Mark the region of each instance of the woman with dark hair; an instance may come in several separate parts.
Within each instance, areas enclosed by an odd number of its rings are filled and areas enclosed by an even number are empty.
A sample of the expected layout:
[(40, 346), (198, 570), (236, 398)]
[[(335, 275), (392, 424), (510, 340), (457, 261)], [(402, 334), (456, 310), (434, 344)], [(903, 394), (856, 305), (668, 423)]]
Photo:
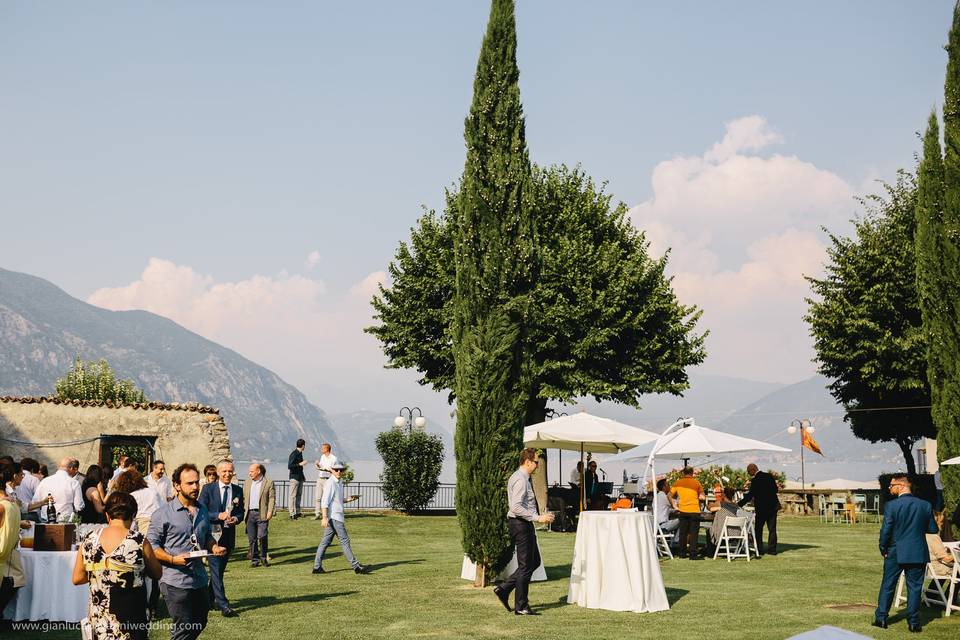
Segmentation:
[(86, 535), (78, 552), (73, 574), (74, 585), (90, 583), (90, 599), (88, 607), (88, 616), (93, 632), (93, 637), (99, 640), (145, 640), (148, 635), (144, 575), (159, 579), (161, 568), (152, 548), (141, 533), (131, 530), (137, 511), (137, 503), (130, 494), (115, 490), (106, 500), (105, 509), (108, 526)]
[(205, 484), (213, 483), (217, 481), (217, 470), (216, 465), (209, 464), (204, 467), (203, 471), (203, 475), (200, 479), (199, 485), (201, 489)]
[(136, 502), (138, 509), (135, 524), (140, 533), (146, 535), (149, 527), (150, 518), (162, 503), (156, 490), (150, 487), (137, 469), (130, 467), (118, 476), (113, 485), (113, 490), (130, 494)]
[(84, 507), (80, 513), (81, 523), (102, 524), (106, 522), (102, 481), (103, 477), (103, 471), (99, 465), (93, 464), (88, 467), (84, 480), (81, 486), (82, 496), (84, 500)]

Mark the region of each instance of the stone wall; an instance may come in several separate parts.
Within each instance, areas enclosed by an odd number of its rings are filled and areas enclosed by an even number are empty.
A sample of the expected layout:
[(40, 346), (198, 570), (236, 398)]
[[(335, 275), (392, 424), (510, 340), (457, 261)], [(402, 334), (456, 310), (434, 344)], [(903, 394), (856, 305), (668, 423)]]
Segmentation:
[(51, 398), (6, 398), (0, 398), (0, 454), (10, 455), (17, 460), (29, 456), (47, 465), (52, 473), (60, 459), (69, 455), (80, 460), (82, 472), (88, 465), (98, 463), (102, 436), (155, 436), (156, 457), (164, 460), (169, 471), (185, 461), (201, 466), (232, 458), (227, 428), (217, 409), (195, 404), (169, 404), (151, 403), (128, 406), (76, 401), (61, 401)]

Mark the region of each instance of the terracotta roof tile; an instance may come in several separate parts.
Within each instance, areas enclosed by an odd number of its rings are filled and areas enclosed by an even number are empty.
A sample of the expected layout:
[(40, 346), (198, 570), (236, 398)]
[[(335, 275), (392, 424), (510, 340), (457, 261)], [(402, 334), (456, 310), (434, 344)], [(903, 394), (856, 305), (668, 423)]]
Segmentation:
[(0, 398), (0, 402), (7, 403), (35, 404), (39, 403), (60, 404), (69, 404), (74, 406), (115, 408), (128, 407), (139, 410), (165, 410), (188, 411), (219, 415), (219, 409), (194, 402), (186, 403), (164, 403), (156, 402), (136, 403), (128, 405), (116, 404), (110, 401), (101, 401), (66, 399), (62, 399), (50, 396), (46, 397), (26, 397), (4, 396)]

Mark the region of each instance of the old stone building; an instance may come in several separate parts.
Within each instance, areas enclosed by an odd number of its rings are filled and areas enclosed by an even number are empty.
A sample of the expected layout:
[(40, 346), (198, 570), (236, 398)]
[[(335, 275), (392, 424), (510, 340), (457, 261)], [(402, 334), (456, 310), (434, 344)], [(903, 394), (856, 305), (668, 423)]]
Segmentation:
[(163, 459), (170, 471), (181, 463), (191, 462), (201, 466), (232, 458), (227, 428), (217, 409), (193, 403), (179, 404), (147, 403), (123, 406), (89, 401), (63, 400), (47, 397), (1, 397), (0, 402), (0, 454), (10, 455), (17, 459), (30, 457), (48, 465), (52, 473), (61, 457), (70, 456), (80, 459), (82, 472), (89, 464), (113, 463), (117, 451), (130, 452), (134, 450), (148, 471), (151, 460)]

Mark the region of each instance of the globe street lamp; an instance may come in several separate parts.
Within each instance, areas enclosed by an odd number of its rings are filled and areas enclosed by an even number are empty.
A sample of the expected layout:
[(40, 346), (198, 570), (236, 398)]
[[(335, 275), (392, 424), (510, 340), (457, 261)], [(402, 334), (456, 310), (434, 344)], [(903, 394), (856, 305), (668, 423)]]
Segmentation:
[[(426, 423), (426, 419), (422, 414), (422, 410), (418, 407), (409, 408), (404, 406), (399, 412), (398, 416), (394, 420), (394, 426), (398, 429), (406, 428), (410, 434), (414, 427), (422, 431), (425, 430)], [(415, 418), (414, 412), (418, 413)]]
[(805, 490), (804, 445), (805, 439), (803, 433), (814, 434), (815, 428), (809, 419), (793, 419), (787, 429), (788, 434), (800, 433), (801, 474), (802, 491)]

